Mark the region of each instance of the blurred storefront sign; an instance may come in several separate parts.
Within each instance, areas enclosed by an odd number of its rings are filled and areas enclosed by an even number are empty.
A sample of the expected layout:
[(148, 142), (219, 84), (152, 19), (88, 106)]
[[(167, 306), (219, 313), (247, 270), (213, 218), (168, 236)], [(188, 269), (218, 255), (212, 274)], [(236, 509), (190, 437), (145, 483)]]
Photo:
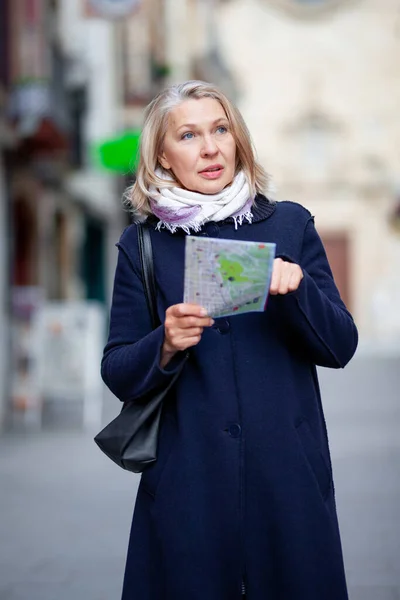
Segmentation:
[(11, 390), (11, 426), (15, 429), (39, 429), (43, 427), (76, 427), (90, 429), (100, 428), (101, 423), (103, 388), (99, 368), (104, 342), (105, 318), (103, 306), (95, 302), (45, 302), (43, 289), (32, 286), (16, 286), (12, 294), (12, 351), (11, 370), (12, 375)]
[(119, 173), (125, 174), (129, 173), (136, 168), (139, 154), (140, 132), (138, 129), (125, 133), (118, 137), (108, 139), (101, 142), (94, 146), (92, 153), (94, 163), (98, 168), (113, 171)]
[(34, 324), (38, 379), (38, 385), (43, 404), (42, 419), (44, 425), (83, 425), (86, 429), (98, 428), (101, 423), (103, 388), (99, 370), (104, 342), (105, 320), (104, 309), (99, 303), (80, 301), (78, 302), (46, 302), (36, 313)]
[(69, 140), (67, 134), (59, 127), (53, 114), (52, 104), (54, 99), (48, 81), (38, 80), (16, 84), (10, 95), (10, 116), (14, 125), (14, 130), (19, 139), (19, 152), (26, 154), (42, 154), (67, 151), (69, 147)]
[(11, 377), (11, 403), (10, 412), (12, 427), (40, 428), (41, 412), (41, 400), (38, 377), (37, 349), (33, 327), (33, 322), (37, 312), (44, 302), (44, 292), (42, 288), (35, 286), (13, 286), (11, 297), (11, 341), (12, 349), (10, 365)]
[(12, 26), (13, 34), (10, 38), (10, 48), (11, 60), (10, 79), (13, 83), (37, 81), (45, 80), (48, 76), (51, 68), (50, 49), (43, 41), (49, 24), (46, 18), (46, 0), (30, 0), (23, 2), (14, 2), (10, 4), (10, 22)]
[(54, 16), (45, 0), (31, 0), (22, 2), (14, 2), (10, 4), (10, 25), (13, 32), (9, 41), (10, 63), (10, 87), (8, 99), (8, 115), (13, 125), (14, 130), (24, 147), (17, 150), (21, 153), (64, 151), (68, 149), (69, 142), (66, 135), (65, 118), (66, 105), (60, 93), (62, 86), (63, 65), (52, 41), (52, 29)]
[(44, 80), (29, 80), (31, 81), (21, 82), (17, 85), (15, 85), (12, 91), (10, 101), (10, 115), (14, 118), (19, 118), (25, 115), (31, 117), (41, 117), (51, 112), (51, 95), (48, 81)]
[(85, 0), (85, 15), (88, 17), (98, 17), (110, 19), (117, 19), (126, 17), (130, 15), (142, 4), (142, 0)]

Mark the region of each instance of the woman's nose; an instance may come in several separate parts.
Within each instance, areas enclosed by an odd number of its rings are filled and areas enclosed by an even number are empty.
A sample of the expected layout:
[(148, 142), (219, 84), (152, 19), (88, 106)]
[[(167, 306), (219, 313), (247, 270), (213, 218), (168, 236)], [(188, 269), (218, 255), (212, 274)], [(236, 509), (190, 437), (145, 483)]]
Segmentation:
[(202, 154), (203, 156), (207, 156), (214, 155), (218, 152), (218, 147), (215, 141), (212, 136), (208, 136), (203, 139)]

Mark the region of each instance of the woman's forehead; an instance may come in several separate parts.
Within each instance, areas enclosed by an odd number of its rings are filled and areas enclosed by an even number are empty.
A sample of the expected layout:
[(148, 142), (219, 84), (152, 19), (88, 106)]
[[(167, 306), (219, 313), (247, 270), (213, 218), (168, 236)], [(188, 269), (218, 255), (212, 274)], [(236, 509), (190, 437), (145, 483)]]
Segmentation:
[(169, 114), (168, 123), (170, 127), (178, 128), (184, 125), (193, 125), (210, 124), (219, 119), (227, 119), (226, 114), (221, 104), (215, 98), (203, 98), (199, 99), (189, 99), (184, 101), (171, 110)]

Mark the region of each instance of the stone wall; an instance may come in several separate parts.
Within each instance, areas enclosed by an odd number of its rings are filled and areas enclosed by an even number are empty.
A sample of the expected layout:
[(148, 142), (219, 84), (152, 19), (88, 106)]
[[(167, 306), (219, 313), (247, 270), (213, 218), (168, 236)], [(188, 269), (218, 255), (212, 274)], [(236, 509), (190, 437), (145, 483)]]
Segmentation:
[(365, 343), (392, 343), (400, 339), (400, 322), (396, 316), (400, 302), (400, 239), (389, 226), (389, 216), (393, 212), (400, 183), (400, 14), (398, 0), (353, 0), (349, 2), (331, 1), (332, 9), (317, 12), (286, 9), (294, 0), (236, 0), (220, 4), (218, 20), (220, 41), (227, 64), (233, 73), (240, 92), (238, 103), (251, 130), (260, 159), (272, 175), (278, 189), (277, 199), (290, 199), (306, 205), (316, 217), (316, 224), (322, 233), (344, 232), (348, 235), (351, 306)]

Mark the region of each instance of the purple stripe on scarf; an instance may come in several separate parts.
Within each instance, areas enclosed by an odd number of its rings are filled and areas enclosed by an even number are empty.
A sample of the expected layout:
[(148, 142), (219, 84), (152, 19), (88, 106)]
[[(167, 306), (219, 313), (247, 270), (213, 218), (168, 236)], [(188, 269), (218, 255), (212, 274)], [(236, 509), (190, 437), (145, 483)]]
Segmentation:
[(201, 205), (196, 205), (192, 207), (183, 207), (175, 211), (175, 210), (164, 207), (159, 206), (155, 201), (151, 199), (150, 202), (153, 214), (163, 222), (171, 224), (180, 225), (190, 222), (201, 212)]

